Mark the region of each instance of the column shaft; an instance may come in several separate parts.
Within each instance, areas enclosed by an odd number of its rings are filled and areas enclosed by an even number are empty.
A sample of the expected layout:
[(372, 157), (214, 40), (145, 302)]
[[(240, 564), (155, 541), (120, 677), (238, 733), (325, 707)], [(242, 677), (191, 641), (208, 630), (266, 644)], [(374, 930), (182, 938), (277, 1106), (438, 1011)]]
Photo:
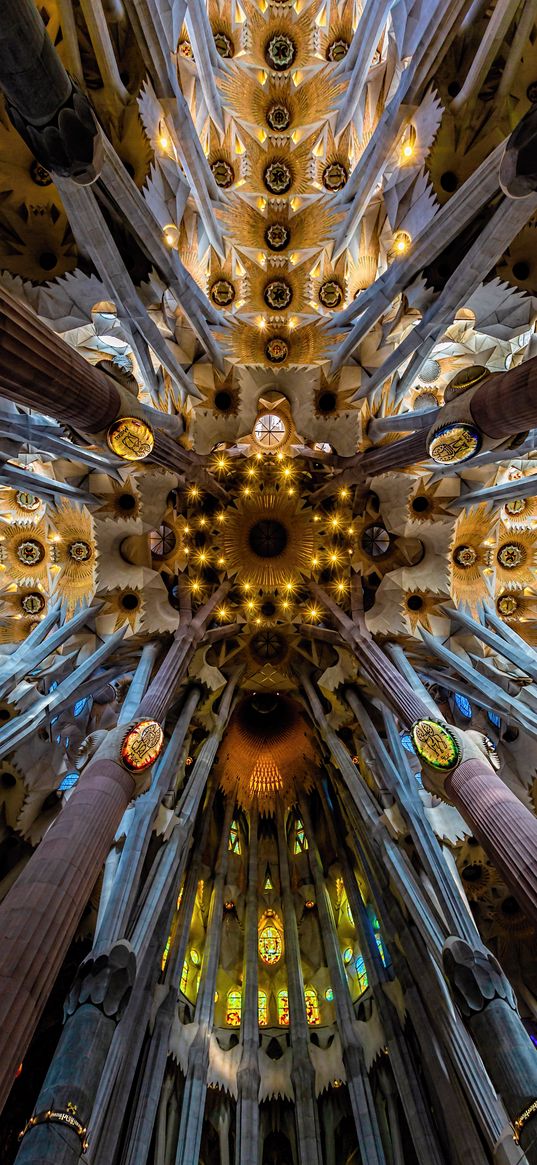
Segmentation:
[(214, 998), (221, 942), (224, 887), (228, 861), (229, 835), (235, 805), (233, 798), (227, 798), (220, 845), (216, 864), (204, 953), (194, 1021), (197, 1025), (197, 1031), (190, 1049), (187, 1077), (183, 1097), (180, 1126), (175, 1165), (191, 1165), (199, 1160), (207, 1086), (207, 1075), (209, 1059), (209, 1043), (214, 1013)]
[(315, 1075), (309, 1052), (309, 1032), (306, 1012), (297, 922), (289, 875), (288, 850), (282, 804), (278, 801), (276, 814), (280, 878), (284, 924), (285, 952), (288, 980), (288, 991), (292, 1061), (292, 1078), (295, 1100), (295, 1110), (299, 1165), (322, 1165), (318, 1116), (315, 1094)]
[(258, 1165), (259, 1145), (259, 1105), (258, 1098), (260, 1078), (258, 1059), (259, 1027), (258, 1022), (258, 903), (257, 894), (258, 872), (258, 808), (256, 800), (250, 809), (248, 867), (248, 887), (246, 903), (243, 967), (244, 980), (241, 1024), (242, 1054), (237, 1076), (238, 1093), (236, 1119), (236, 1148), (235, 1159), (236, 1165)]
[(355, 1017), (346, 974), (343, 963), (331, 902), (317, 845), (307, 805), (302, 801), (301, 810), (309, 845), (309, 860), (315, 887), (321, 932), (334, 995), (337, 1020), (347, 1075), (347, 1084), (361, 1153), (370, 1165), (385, 1165), (385, 1157), (369, 1081), (355, 1027)]

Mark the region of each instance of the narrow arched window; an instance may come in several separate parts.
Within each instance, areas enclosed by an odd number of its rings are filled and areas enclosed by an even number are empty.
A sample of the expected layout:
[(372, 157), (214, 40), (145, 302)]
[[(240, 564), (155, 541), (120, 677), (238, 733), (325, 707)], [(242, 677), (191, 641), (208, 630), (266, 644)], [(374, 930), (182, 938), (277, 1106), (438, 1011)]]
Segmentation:
[(228, 1025), (237, 1027), (241, 1024), (242, 1001), (242, 996), (240, 988), (236, 987), (231, 989), (228, 993), (227, 997), (226, 1022)]
[(268, 1004), (267, 993), (263, 990), (258, 990), (258, 1020), (259, 1026), (268, 1026)]
[(312, 1025), (316, 1025), (320, 1023), (320, 1013), (317, 993), (313, 987), (307, 986), (304, 991), (307, 1019), (308, 1024)]
[(279, 991), (277, 998), (278, 1016), (278, 1023), (282, 1026), (289, 1026), (289, 1002), (287, 989), (283, 989)]

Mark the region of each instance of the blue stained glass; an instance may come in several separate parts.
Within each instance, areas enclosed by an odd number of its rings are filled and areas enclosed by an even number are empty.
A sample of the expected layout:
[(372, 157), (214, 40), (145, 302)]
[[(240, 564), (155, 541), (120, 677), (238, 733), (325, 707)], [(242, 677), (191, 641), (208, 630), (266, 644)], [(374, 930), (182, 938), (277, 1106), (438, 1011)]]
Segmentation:
[(365, 991), (368, 985), (368, 978), (364, 960), (362, 955), (359, 955), (356, 959), (355, 964), (357, 975), (360, 992)]
[(386, 965), (386, 959), (383, 945), (380, 933), (375, 933), (375, 938), (378, 950), (383, 964)]
[(71, 772), (66, 775), (58, 787), (58, 791), (62, 792), (66, 791), (74, 786), (78, 782), (79, 778), (79, 772)]
[(58, 680), (53, 680), (48, 689), (49, 693), (55, 690), (58, 686)]
[(59, 719), (59, 714), (51, 718), (50, 723), (51, 728)]
[(489, 722), (499, 729), (501, 724), (501, 719), (498, 713), (491, 711), (487, 711), (487, 717)]
[(406, 751), (415, 755), (415, 751), (410, 734), (405, 732), (401, 737), (401, 742), (403, 747)]
[(454, 701), (457, 708), (461, 715), (462, 716), (467, 719), (471, 719), (472, 715), (472, 706), (467, 697), (462, 694), (457, 692), (454, 696)]
[(74, 715), (77, 716), (81, 715), (87, 705), (88, 701), (87, 697), (79, 700), (75, 703), (74, 708)]

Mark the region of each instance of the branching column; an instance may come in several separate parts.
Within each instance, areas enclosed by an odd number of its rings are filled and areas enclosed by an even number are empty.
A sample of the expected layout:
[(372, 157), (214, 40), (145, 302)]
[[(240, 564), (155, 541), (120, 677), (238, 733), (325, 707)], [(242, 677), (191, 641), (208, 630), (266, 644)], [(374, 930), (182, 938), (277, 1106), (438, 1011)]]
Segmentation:
[(248, 888), (246, 902), (243, 970), (244, 980), (241, 1025), (242, 1053), (237, 1076), (238, 1087), (235, 1165), (258, 1165), (259, 1147), (259, 1103), (258, 1098), (260, 1078), (258, 1058), (259, 1031), (258, 1016), (258, 901), (257, 894), (258, 872), (258, 803), (254, 800), (250, 811), (248, 865)]
[(234, 808), (234, 798), (227, 798), (216, 865), (202, 967), (194, 1020), (197, 1026), (196, 1034), (190, 1048), (187, 1077), (184, 1090), (178, 1143), (175, 1161), (175, 1165), (191, 1165), (199, 1160), (207, 1087), (207, 1077), (209, 1061), (209, 1044), (214, 1014), (214, 1000), (222, 931), (223, 899), (228, 860), (229, 836)]
[[(121, 744), (128, 726), (113, 729), (85, 769), (71, 797), (51, 827), (0, 907), (0, 1030), (2, 1034), (0, 1080), (0, 1107), (5, 1100), (86, 904), (105, 859), (124, 811), (132, 798), (145, 790), (150, 768), (135, 776), (120, 760)], [(138, 717), (161, 719), (188, 665), (194, 647), (223, 592), (221, 587), (191, 623), (181, 628), (138, 711)], [(184, 649), (183, 639), (186, 632), (188, 650)]]
[[(457, 730), (456, 736), (462, 745), (462, 758), (455, 768), (443, 778), (443, 794), (456, 806), (474, 834), (504, 878), (522, 907), (531, 918), (537, 921), (537, 818), (514, 794), (475, 747), (467, 746), (465, 734)], [(313, 583), (312, 590), (332, 616), (348, 646), (356, 655), (363, 673), (379, 688), (383, 698), (405, 727), (410, 727), (418, 720), (431, 718), (431, 713), (421, 696), (414, 691), (377, 644), (361, 632), (352, 621), (321, 588)], [(425, 780), (429, 772), (424, 768)]]
[(289, 1012), (292, 1053), (292, 1070), (291, 1075), (294, 1092), (299, 1165), (322, 1165), (318, 1116), (315, 1094), (315, 1075), (309, 1052), (309, 1037), (296, 915), (289, 875), (288, 850), (282, 804), (278, 801), (276, 812), (278, 847), (288, 985)]
[(339, 1034), (341, 1039), (349, 1093), (361, 1155), (371, 1165), (384, 1165), (385, 1159), (373, 1098), (355, 1026), (355, 1018), (330, 899), (307, 805), (303, 800), (300, 809), (308, 838), (309, 860), (314, 882), (322, 937), (333, 989)]

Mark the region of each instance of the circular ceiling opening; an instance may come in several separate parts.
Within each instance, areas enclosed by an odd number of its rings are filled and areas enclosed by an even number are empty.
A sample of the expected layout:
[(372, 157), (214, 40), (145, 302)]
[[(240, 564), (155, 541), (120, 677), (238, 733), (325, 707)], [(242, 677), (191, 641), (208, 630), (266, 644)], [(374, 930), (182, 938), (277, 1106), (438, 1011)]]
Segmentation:
[(275, 558), (282, 554), (286, 549), (288, 538), (286, 529), (282, 523), (274, 519), (265, 518), (258, 521), (252, 526), (248, 538), (250, 549), (260, 558)]
[(260, 446), (267, 450), (271, 450), (276, 448), (281, 445), (286, 436), (286, 426), (282, 418), (276, 413), (265, 413), (258, 417), (254, 427), (254, 435), (257, 442)]

